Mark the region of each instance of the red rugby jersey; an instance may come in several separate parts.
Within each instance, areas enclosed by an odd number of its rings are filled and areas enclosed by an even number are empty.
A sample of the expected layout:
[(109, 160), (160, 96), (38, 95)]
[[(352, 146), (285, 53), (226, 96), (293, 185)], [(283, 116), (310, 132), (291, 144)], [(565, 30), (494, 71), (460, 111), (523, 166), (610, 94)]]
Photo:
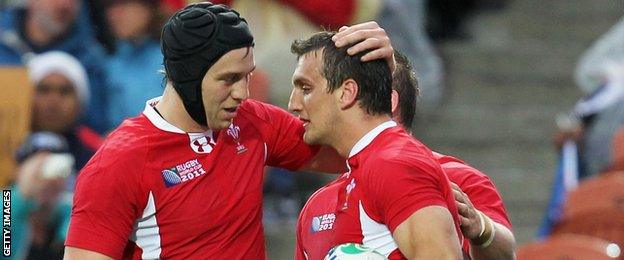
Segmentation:
[(150, 100), (141, 116), (127, 120), (107, 138), (103, 146), (94, 156), (78, 176), (71, 219), (66, 245), (98, 252), (119, 259), (266, 259), (261, 219), (263, 171), (265, 164), (293, 170), (303, 166), (316, 151), (302, 142), (303, 127), (300, 121), (285, 111), (276, 107), (251, 100), (242, 103), (230, 128), (219, 132), (187, 133), (168, 123), (158, 115), (153, 106), (157, 100)]
[(401, 127), (397, 127), (395, 122), (390, 121), (380, 125), (365, 135), (353, 148), (347, 161), (350, 171), (320, 189), (310, 197), (299, 216), (297, 227), (297, 238), (296, 259), (322, 259), (332, 247), (346, 242), (361, 243), (392, 259), (405, 259), (398, 249), (392, 235), (396, 227), (419, 209), (429, 206), (442, 206), (448, 208), (454, 219), (457, 232), (460, 237), (459, 221), (454, 199), (448, 180), (429, 149), (406, 133)]

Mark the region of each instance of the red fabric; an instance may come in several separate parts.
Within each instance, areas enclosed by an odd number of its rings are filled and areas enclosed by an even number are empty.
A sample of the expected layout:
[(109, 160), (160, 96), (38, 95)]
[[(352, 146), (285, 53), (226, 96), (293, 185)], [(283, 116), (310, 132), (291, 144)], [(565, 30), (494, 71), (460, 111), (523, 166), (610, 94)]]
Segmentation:
[[(357, 5), (356, 0), (342, 0), (338, 1), (334, 0), (277, 0), (280, 2), (292, 8), (297, 11), (313, 23), (321, 26), (335, 30), (339, 29), (342, 25), (347, 25), (352, 21), (356, 11)], [(235, 0), (213, 0), (212, 3), (217, 4), (224, 4), (230, 6)]]
[[(373, 244), (391, 244), (393, 240), (392, 233), (396, 227), (418, 210), (428, 206), (442, 206), (448, 208), (454, 219), (457, 232), (460, 237), (459, 221), (454, 199), (448, 180), (433, 157), (430, 150), (407, 134), (401, 127), (393, 127), (382, 131), (367, 147), (347, 160), (351, 170), (319, 190), (311, 196), (301, 212), (297, 226), (297, 243), (295, 259), (305, 259), (305, 254), (311, 259), (322, 259), (332, 247), (346, 242), (363, 243), (365, 234), (376, 238), (379, 243), (369, 242)], [(388, 259), (405, 259), (395, 245), (388, 248), (372, 248), (383, 254), (390, 254)], [(352, 191), (348, 192), (350, 186)]]
[(161, 5), (164, 5), (167, 9), (174, 10), (174, 12), (182, 8), (186, 5), (186, 1), (184, 0), (161, 0)]
[(298, 11), (312, 22), (318, 25), (335, 30), (339, 29), (342, 25), (348, 25), (352, 20), (355, 14), (357, 6), (356, 5), (356, 0), (343, 0), (339, 1), (333, 0), (278, 0), (283, 3), (290, 6)]
[[(149, 106), (142, 116), (127, 120), (109, 136), (103, 146), (78, 176), (70, 225), (66, 245), (98, 252), (117, 259), (141, 259), (141, 253), (160, 259), (266, 259), (261, 219), (262, 211), (262, 172), (265, 164), (292, 169), (302, 167), (314, 154), (314, 149), (305, 145), (301, 137), (303, 127), (300, 121), (285, 111), (250, 99), (242, 103), (231, 128), (214, 134), (214, 143), (200, 147), (212, 148), (209, 153), (196, 153), (196, 142), (200, 140), (168, 124)], [(138, 225), (139, 233), (133, 227), (137, 221), (144, 223)], [(160, 248), (156, 252), (148, 248)], [(155, 215), (145, 214), (154, 211)], [(152, 247), (142, 246), (151, 243)]]
[(92, 151), (95, 151), (100, 148), (104, 141), (104, 140), (98, 133), (91, 129), (85, 126), (80, 126), (77, 130), (77, 134), (79, 139), (86, 147)]
[[(449, 180), (457, 184), (468, 197), (474, 206), (497, 223), (501, 224), (512, 231), (512, 226), (505, 208), (502, 198), (491, 179), (487, 175), (468, 165), (464, 162), (456, 158), (438, 153), (434, 153), (435, 157), (441, 165)], [(463, 246), (464, 252), (469, 252), (470, 242), (465, 238)]]

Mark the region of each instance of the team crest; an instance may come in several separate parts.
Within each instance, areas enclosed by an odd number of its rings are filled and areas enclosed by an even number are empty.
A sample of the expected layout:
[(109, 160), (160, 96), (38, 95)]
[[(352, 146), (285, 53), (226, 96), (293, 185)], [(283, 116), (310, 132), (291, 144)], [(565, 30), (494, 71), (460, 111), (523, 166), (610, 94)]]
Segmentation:
[(243, 153), (247, 151), (247, 148), (243, 145), (240, 142), (240, 127), (233, 124), (230, 124), (229, 128), (227, 129), (226, 133), (233, 138), (233, 139), (237, 144), (236, 148), (237, 150), (237, 154), (239, 154)]
[(346, 210), (348, 206), (348, 202), (350, 195), (352, 191), (355, 187), (356, 185), (355, 180), (356, 179), (352, 178), (350, 183), (346, 186), (345, 190), (346, 194), (344, 203), (342, 206), (342, 210)]

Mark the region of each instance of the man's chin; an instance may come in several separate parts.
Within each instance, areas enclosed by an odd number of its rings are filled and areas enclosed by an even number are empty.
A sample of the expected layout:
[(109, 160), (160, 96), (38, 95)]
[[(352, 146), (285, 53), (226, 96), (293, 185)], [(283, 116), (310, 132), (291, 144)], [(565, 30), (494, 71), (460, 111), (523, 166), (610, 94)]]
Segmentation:
[(316, 145), (320, 144), (320, 142), (306, 131), (303, 136), (303, 139), (306, 144), (311, 145)]

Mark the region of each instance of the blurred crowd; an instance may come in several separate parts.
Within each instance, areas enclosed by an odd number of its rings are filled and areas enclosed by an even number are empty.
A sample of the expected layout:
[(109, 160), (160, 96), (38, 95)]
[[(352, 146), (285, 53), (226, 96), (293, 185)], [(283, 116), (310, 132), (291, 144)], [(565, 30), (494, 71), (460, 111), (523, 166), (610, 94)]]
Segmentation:
[[(552, 257), (560, 256), (565, 250), (584, 250), (595, 254), (577, 257), (604, 258), (606, 254), (622, 260), (621, 251), (624, 245), (624, 163), (624, 16), (616, 24), (599, 38), (592, 45), (580, 58), (574, 73), (577, 85), (587, 94), (577, 102), (568, 114), (557, 118), (558, 131), (555, 136), (555, 143), (559, 153), (559, 160), (551, 195), (551, 199), (538, 234), (542, 238), (548, 238), (546, 242), (527, 245), (519, 254), (528, 259), (537, 255), (533, 252), (553, 253)], [(616, 243), (620, 249), (605, 251), (610, 242)], [(596, 250), (582, 245), (588, 243), (600, 243)], [(567, 236), (568, 234), (585, 235), (586, 237)], [(558, 253), (549, 248), (560, 248)]]
[[(60, 259), (69, 212), (75, 176), (102, 143), (102, 138), (125, 119), (139, 114), (143, 108), (143, 102), (160, 95), (163, 91), (162, 58), (159, 41), (161, 26), (168, 16), (191, 1), (170, 0), (0, 0), (0, 66), (27, 66), (32, 89), (32, 115), (30, 131), (16, 155), (18, 167), (10, 176), (8, 185), (13, 192), (13, 219), (17, 228), (13, 242), (16, 259)], [(407, 55), (418, 74), (421, 94), (419, 110), (425, 113), (440, 106), (444, 92), (444, 62), (435, 49), (435, 43), (470, 39), (464, 23), (477, 9), (502, 9), (507, 1), (494, 0), (215, 0), (211, 2), (230, 5), (247, 19), (255, 36), (255, 60), (258, 68), (250, 84), (251, 97), (285, 107), (290, 92), (292, 71), (280, 69), (275, 64), (294, 64), (295, 60), (288, 51), (292, 40), (304, 37), (321, 28), (337, 29), (341, 26), (374, 19), (389, 32), (394, 47)], [(574, 108), (569, 117), (561, 123), (561, 129), (556, 138), (557, 146), (563, 148), (570, 142), (577, 144), (579, 177), (597, 176), (601, 172), (624, 170), (624, 39), (624, 20), (621, 20), (581, 57), (576, 74), (578, 85), (588, 94)], [(267, 221), (295, 221), (300, 205), (322, 182), (316, 175), (295, 175), (276, 169), (269, 169), (266, 177), (267, 197)], [(31, 86), (11, 86), (17, 88), (27, 88)]]

